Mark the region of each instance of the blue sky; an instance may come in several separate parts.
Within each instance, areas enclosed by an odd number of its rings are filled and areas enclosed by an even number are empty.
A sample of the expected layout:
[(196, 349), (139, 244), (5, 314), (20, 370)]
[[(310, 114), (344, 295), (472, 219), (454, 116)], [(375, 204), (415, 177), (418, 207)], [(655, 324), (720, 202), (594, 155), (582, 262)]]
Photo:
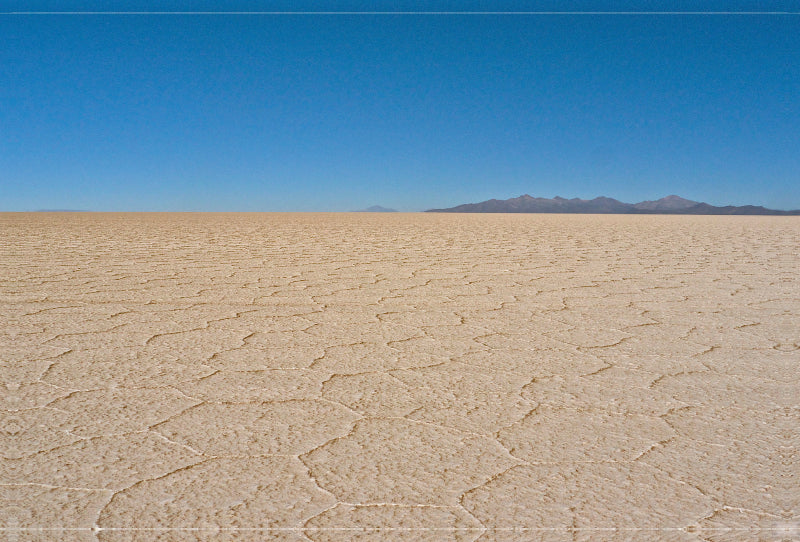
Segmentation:
[[(577, 197), (611, 196), (629, 203), (674, 194), (715, 204), (757, 204), (779, 209), (800, 208), (800, 15), (161, 15), (20, 15), (8, 11), (97, 10), (218, 10), (219, 2), (18, 2), (8, 0), (0, 10), (0, 110), (0, 211), (18, 211), (55, 208), (120, 211), (347, 211), (376, 204), (411, 211), (521, 195)], [(791, 2), (407, 2), (245, 2), (225, 3), (228, 10), (566, 10), (727, 10), (800, 10)]]

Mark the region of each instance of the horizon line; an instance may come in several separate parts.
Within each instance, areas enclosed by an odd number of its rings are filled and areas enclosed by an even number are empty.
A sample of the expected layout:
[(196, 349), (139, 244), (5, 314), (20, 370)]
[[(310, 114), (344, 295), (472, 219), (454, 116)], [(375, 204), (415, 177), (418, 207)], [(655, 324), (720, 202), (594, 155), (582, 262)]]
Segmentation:
[(752, 16), (756, 15), (795, 16), (800, 15), (800, 11), (11, 11), (9, 12), (0, 12), (0, 15), (32, 16), (39, 15), (205, 15), (317, 15), (434, 15), (438, 16), (455, 15), (540, 15), (548, 16), (575, 15), (585, 16), (592, 15), (622, 15), (627, 16), (640, 15), (663, 16), (684, 15), (697, 16), (701, 15), (712, 16), (738, 15)]
[(540, 214), (553, 215), (558, 214), (642, 216), (739, 216), (743, 217), (752, 216), (782, 216), (797, 217), (800, 209), (765, 209), (769, 211), (777, 211), (779, 214), (767, 213), (740, 214), (734, 213), (686, 213), (657, 210), (646, 212), (589, 212), (561, 211), (557, 212), (547, 211), (449, 211), (453, 208), (433, 208), (424, 210), (381, 212), (383, 211), (343, 211), (321, 210), (312, 211), (290, 210), (262, 210), (258, 211), (234, 210), (45, 210), (28, 210), (8, 211), (0, 210), (0, 215), (5, 214), (360, 214), (396, 215), (405, 214), (424, 214), (429, 213), (452, 214)]
[[(486, 200), (456, 204), (451, 207), (427, 207), (415, 210), (399, 210), (393, 207), (386, 207), (380, 204), (371, 205), (374, 207), (382, 207), (390, 211), (368, 211), (367, 208), (361, 209), (335, 210), (196, 210), (107, 210), (85, 209), (44, 208), (21, 210), (4, 210), (0, 209), (0, 213), (82, 213), (86, 212), (107, 213), (360, 213), (369, 212), (385, 214), (398, 213), (422, 213), (437, 210), (448, 209), (464, 205), (473, 205), (493, 201), (504, 201), (521, 198), (526, 196), (538, 199), (555, 199), (592, 201), (592, 199), (605, 198), (612, 199), (624, 204), (630, 205), (661, 200), (672, 197), (688, 200), (687, 198), (673, 193), (653, 200), (644, 200), (632, 203), (623, 201), (611, 196), (599, 196), (589, 199), (579, 197), (565, 198), (557, 194), (551, 198), (540, 196), (531, 196), (527, 191), (517, 196), (512, 196), (508, 198), (490, 198)], [(714, 207), (760, 207), (769, 211), (790, 212), (800, 211), (800, 207), (796, 208), (776, 208), (766, 207), (765, 204), (749, 203), (738, 205), (730, 203), (711, 203), (704, 201), (689, 200), (699, 204), (705, 204)]]

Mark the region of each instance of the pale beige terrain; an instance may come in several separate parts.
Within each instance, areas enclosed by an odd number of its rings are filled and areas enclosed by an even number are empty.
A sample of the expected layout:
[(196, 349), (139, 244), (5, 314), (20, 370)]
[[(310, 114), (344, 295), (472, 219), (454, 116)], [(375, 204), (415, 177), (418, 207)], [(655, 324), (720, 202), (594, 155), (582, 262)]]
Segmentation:
[(481, 540), (796, 540), (800, 538), (800, 282), (800, 219), (785, 217), (379, 214), (84, 214), (0, 214), (0, 385), (1, 401), (0, 535), (9, 540)]

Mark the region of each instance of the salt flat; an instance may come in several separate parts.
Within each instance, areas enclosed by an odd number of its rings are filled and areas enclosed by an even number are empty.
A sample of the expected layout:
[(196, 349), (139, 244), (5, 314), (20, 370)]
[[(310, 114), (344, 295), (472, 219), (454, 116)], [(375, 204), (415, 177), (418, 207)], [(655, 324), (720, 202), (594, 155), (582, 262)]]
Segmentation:
[(0, 354), (2, 389), (0, 531), (10, 540), (691, 540), (797, 540), (800, 536), (800, 384), (800, 220), (790, 217), (384, 214), (53, 214), (0, 214)]

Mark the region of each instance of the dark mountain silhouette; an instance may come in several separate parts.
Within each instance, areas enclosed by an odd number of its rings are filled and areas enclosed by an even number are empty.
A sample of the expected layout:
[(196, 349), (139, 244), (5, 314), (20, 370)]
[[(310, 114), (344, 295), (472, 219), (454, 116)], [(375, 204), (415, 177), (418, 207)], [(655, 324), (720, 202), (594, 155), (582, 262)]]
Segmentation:
[(479, 203), (465, 204), (443, 209), (431, 209), (425, 212), (495, 213), (571, 213), (602, 214), (681, 214), (704, 215), (800, 215), (800, 210), (785, 211), (768, 209), (760, 206), (728, 206), (718, 207), (705, 203), (688, 200), (675, 195), (671, 195), (654, 201), (646, 201), (634, 204), (621, 202), (615, 199), (601, 196), (590, 200), (576, 198), (566, 199), (557, 196), (553, 199), (534, 197), (526, 194), (515, 198), (504, 200), (493, 199)]

